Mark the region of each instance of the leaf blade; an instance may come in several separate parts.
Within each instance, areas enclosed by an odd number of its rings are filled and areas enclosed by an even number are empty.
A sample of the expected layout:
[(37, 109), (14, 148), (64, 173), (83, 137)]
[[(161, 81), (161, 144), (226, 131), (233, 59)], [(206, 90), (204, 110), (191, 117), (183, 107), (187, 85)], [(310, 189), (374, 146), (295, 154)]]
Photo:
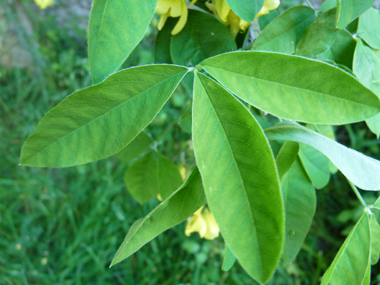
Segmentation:
[(352, 284), (362, 284), (362, 283), (366, 276), (367, 270), (370, 265), (369, 261), (370, 259), (370, 241), (371, 237), (370, 235), (369, 218), (367, 214), (363, 214), (347, 238), (334, 259), (331, 265), (324, 275), (322, 279), (321, 285), (332, 284), (347, 284), (352, 282)]
[(341, 29), (345, 28), (348, 24), (354, 20), (363, 13), (371, 7), (375, 1), (376, 0), (338, 0), (338, 6), (337, 4), (338, 9), (337, 18), (337, 27)]
[(260, 11), (264, 4), (265, 0), (226, 0), (226, 1), (233, 11), (241, 18), (247, 22), (252, 22), (256, 18), (255, 17)]
[(316, 195), (315, 190), (306, 172), (305, 171), (299, 158), (297, 158), (289, 171), (281, 180), (282, 190), (285, 204), (286, 222), (286, 234), (283, 258), (284, 262), (288, 263), (292, 262), (299, 252), (310, 228), (316, 209)]
[(29, 166), (52, 167), (64, 167), (82, 164), (105, 158), (119, 152), (143, 130), (154, 118), (171, 95), (188, 70), (184, 67), (168, 65), (148, 65), (123, 70), (111, 76), (104, 82), (75, 92), (67, 97), (43, 117), (33, 134), (24, 143), (21, 153), (21, 164)]
[(252, 50), (259, 50), (274, 51), (288, 53), (294, 53), (298, 42), (306, 28), (315, 20), (315, 12), (312, 8), (305, 6), (296, 6), (291, 8), (290, 8), (270, 22), (254, 41)]
[[(101, 82), (109, 75), (117, 71), (132, 51), (142, 39), (154, 14), (157, 3), (157, 0), (147, 0), (133, 1), (113, 0), (111, 4), (109, 0), (94, 0), (92, 6), (89, 24), (88, 47), (91, 75), (95, 84)], [(120, 19), (120, 15), (125, 16), (124, 21)]]
[(378, 174), (380, 170), (380, 162), (370, 157), (364, 155), (356, 151), (339, 144), (332, 140), (313, 131), (291, 122), (287, 122), (287, 123), (275, 126), (265, 130), (265, 133), (268, 139), (281, 140), (288, 140), (295, 141), (307, 144), (315, 148), (327, 156), (344, 175), (357, 186), (364, 190), (380, 190), (380, 177)]
[(282, 250), (284, 235), (284, 217), (282, 200), (277, 173), (270, 147), (260, 127), (247, 109), (230, 94), (215, 82), (204, 75), (198, 73), (195, 80), (193, 110), (193, 138), (196, 160), (201, 172), (208, 204), (220, 228), (222, 234), (230, 248), (241, 264), (253, 278), (263, 283), (269, 280), (278, 264)]
[[(207, 59), (201, 63), (201, 66), (224, 86), (236, 95), (253, 106), (282, 118), (319, 124), (344, 124), (357, 121), (361, 121), (377, 114), (380, 109), (380, 102), (377, 96), (357, 81), (353, 76), (334, 66), (318, 61), (297, 56), (270, 52), (249, 51), (245, 52), (238, 51), (220, 55)], [(284, 106), (291, 106), (291, 108), (284, 108)], [(284, 67), (288, 70), (285, 74)]]
[(127, 258), (138, 250), (148, 242), (166, 230), (184, 221), (207, 202), (204, 195), (201, 177), (197, 168), (195, 168), (192, 173), (182, 186), (174, 192), (163, 202), (159, 205), (149, 214), (144, 218), (139, 220), (133, 224), (123, 242), (116, 253), (111, 263), (112, 266)]

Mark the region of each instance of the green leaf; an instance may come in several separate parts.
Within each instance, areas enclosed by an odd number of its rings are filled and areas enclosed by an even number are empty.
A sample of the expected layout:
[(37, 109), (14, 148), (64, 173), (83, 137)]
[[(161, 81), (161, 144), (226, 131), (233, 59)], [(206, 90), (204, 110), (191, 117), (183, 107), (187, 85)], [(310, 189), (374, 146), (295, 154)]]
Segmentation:
[(265, 133), (268, 139), (277, 140), (288, 140), (295, 141), (307, 144), (315, 148), (327, 156), (344, 175), (357, 186), (365, 190), (380, 190), (380, 162), (370, 157), (364, 155), (356, 151), (339, 144), (332, 140), (313, 131), (291, 122), (287, 122), (270, 128), (265, 130)]
[(170, 41), (172, 36), (171, 33), (177, 22), (177, 18), (168, 17), (164, 26), (162, 30), (158, 31), (155, 42), (154, 50), (155, 58), (156, 63), (172, 63), (172, 61), (170, 51)]
[[(331, 139), (332, 140), (336, 141), (335, 135), (334, 132), (333, 127), (328, 125), (313, 125), (317, 132)], [(329, 169), (332, 174), (335, 174), (338, 170), (336, 166), (329, 160)]]
[(332, 46), (324, 52), (316, 56), (319, 60), (332, 61), (338, 64), (342, 64), (352, 70), (353, 59), (356, 46), (356, 42), (353, 37), (348, 31), (344, 30), (339, 30), (336, 35), (336, 38)]
[(272, 276), (279, 262), (283, 247), (284, 237), (284, 213), (282, 197), (275, 162), (268, 142), (260, 126), (246, 108), (229, 93), (214, 81), (202, 74), (197, 73), (194, 85), (193, 120), (193, 139), (196, 161), (201, 173), (208, 204), (219, 226), (225, 241), (248, 274), (261, 283), (266, 283)]
[(142, 132), (132, 140), (122, 151), (115, 155), (122, 161), (128, 162), (136, 158), (146, 150), (153, 142), (153, 141), (150, 136), (145, 133), (146, 132)]
[[(354, 73), (362, 84), (372, 90), (376, 95), (380, 97), (380, 80), (379, 76), (380, 72), (380, 52), (372, 50), (371, 48), (363, 44), (363, 42), (359, 40), (357, 44), (354, 57), (353, 70)], [(367, 124), (373, 133), (375, 133), (379, 138), (380, 132), (380, 114), (373, 117), (366, 120)]]
[(141, 204), (144, 204), (153, 198), (158, 194), (160, 194), (162, 199), (166, 199), (175, 190), (183, 183), (183, 181), (178, 168), (174, 164), (171, 160), (159, 153), (152, 151), (131, 164), (127, 170), (124, 178), (126, 186), (133, 198)]
[(102, 81), (109, 75), (117, 71), (132, 51), (142, 39), (154, 14), (157, 2), (157, 0), (148, 0), (132, 1), (116, 0), (112, 1), (104, 0), (93, 0), (89, 24), (88, 41), (88, 51), (92, 78), (94, 83), (98, 83)]
[(366, 274), (363, 281), (361, 285), (370, 285), (371, 279), (371, 266), (368, 266), (367, 269)]
[(192, 132), (192, 106), (189, 106), (183, 114), (180, 119), (179, 124), (182, 129), (187, 132), (190, 133)]
[(261, 52), (255, 51), (243, 52), (239, 51), (216, 56), (204, 61), (201, 66), (228, 89), (248, 103), (262, 110), (283, 118), (299, 121), (321, 124), (343, 124), (361, 121), (377, 114), (380, 110), (380, 103), (379, 98), (356, 80), (356, 78), (337, 67), (318, 61), (297, 56), (270, 52)]
[(115, 265), (130, 256), (151, 240), (163, 232), (184, 221), (206, 203), (202, 183), (201, 177), (197, 168), (195, 168), (192, 173), (182, 186), (169, 197), (159, 205), (149, 214), (146, 217), (135, 222), (130, 229), (125, 239), (116, 253), (112, 261), (111, 266)]
[(370, 221), (371, 239), (371, 264), (374, 265), (378, 263), (380, 255), (380, 226), (377, 221), (373, 213), (370, 217)]
[(296, 54), (308, 57), (314, 57), (324, 52), (332, 47), (334, 43), (337, 36), (338, 30), (335, 26), (336, 12), (335, 8), (324, 13), (320, 16), (308, 27), (303, 35), (299, 41), (296, 48)]
[(255, 17), (260, 11), (264, 4), (265, 0), (226, 0), (226, 1), (233, 11), (241, 18), (247, 22), (252, 22), (256, 18)]
[(376, 0), (338, 0), (338, 6), (337, 4), (338, 10), (336, 24), (338, 28), (342, 29), (344, 28), (351, 22), (366, 11), (372, 6), (375, 1)]
[(231, 250), (228, 246), (229, 245), (225, 244), (225, 250), (223, 263), (222, 268), (223, 271), (229, 271), (232, 267), (234, 264), (236, 260), (236, 258), (232, 251)]
[(320, 7), (319, 11), (324, 12), (325, 12), (331, 9), (336, 7), (337, 5), (337, 0), (325, 0)]
[(160, 194), (162, 199), (164, 200), (172, 194), (183, 182), (181, 175), (177, 166), (168, 158), (159, 153), (158, 154), (157, 176), (158, 178), (158, 191)]
[(313, 186), (306, 172), (305, 171), (299, 158), (297, 158), (290, 170), (281, 180), (282, 190), (285, 205), (286, 229), (285, 243), (283, 257), (284, 262), (288, 263), (292, 262), (299, 252), (302, 246), (306, 236), (310, 228), (316, 209), (316, 194)]
[(158, 164), (156, 155), (154, 151), (150, 151), (149, 153), (134, 162), (130, 165), (125, 173), (124, 179), (127, 189), (130, 193), (133, 198), (141, 204), (143, 204), (149, 201), (155, 197), (159, 192), (158, 183), (157, 168), (157, 164)]
[(296, 6), (287, 10), (275, 19), (269, 24), (266, 27), (259, 35), (254, 42), (253, 46), (253, 50), (258, 50), (275, 51), (287, 53), (294, 53), (298, 42), (305, 30), (315, 19), (315, 12), (312, 8), (305, 6)]
[(21, 164), (29, 166), (52, 167), (64, 167), (87, 163), (108, 157), (119, 152), (135, 138), (154, 118), (171, 95), (188, 70), (187, 68), (173, 65), (148, 65), (123, 70), (111, 76), (101, 83), (78, 91), (70, 95), (43, 117), (33, 134), (26, 140), (21, 152)]
[(304, 166), (306, 171), (308, 174), (314, 186), (318, 189), (324, 188), (328, 183), (330, 179), (329, 159), (324, 155), (320, 152), (314, 148), (308, 145), (300, 144), (300, 150), (299, 155)]
[(292, 166), (298, 155), (299, 149), (299, 144), (295, 142), (289, 141), (285, 141), (278, 154), (277, 153), (276, 162), (278, 171), (280, 180), (281, 180), (284, 175), (289, 171)]
[(373, 48), (376, 49), (380, 49), (380, 34), (378, 28), (379, 26), (380, 28), (380, 11), (376, 9), (372, 8), (371, 8), (361, 15), (359, 19), (359, 23), (357, 32), (357, 36), (361, 37), (364, 40)]
[(368, 214), (363, 214), (362, 216), (348, 236), (328, 269), (322, 279), (321, 285), (332, 284), (361, 284), (365, 278), (368, 269), (370, 257), (370, 248), (371, 240)]
[(277, 17), (280, 15), (280, 14), (277, 9), (275, 10), (270, 10), (268, 14), (260, 16), (258, 19), (259, 26), (261, 30), (264, 30), (267, 25), (271, 22)]
[(380, 209), (380, 197), (379, 197), (374, 204), (374, 208), (375, 207), (379, 209)]
[(230, 32), (225, 25), (224, 25), (213, 16), (199, 11), (189, 10), (187, 24), (181, 32), (171, 38), (170, 47), (171, 57), (174, 63), (189, 66), (195, 66), (206, 58), (228, 51), (236, 50), (236, 44)]

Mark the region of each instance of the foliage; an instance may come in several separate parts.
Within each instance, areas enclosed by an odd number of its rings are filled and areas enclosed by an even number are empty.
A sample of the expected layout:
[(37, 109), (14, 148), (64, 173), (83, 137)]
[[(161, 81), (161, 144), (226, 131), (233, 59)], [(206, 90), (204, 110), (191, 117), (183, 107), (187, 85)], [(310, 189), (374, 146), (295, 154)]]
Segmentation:
[[(42, 167), (66, 167), (100, 160), (116, 154), (120, 157), (133, 157), (125, 176), (128, 189), (141, 204), (160, 194), (165, 200), (144, 218), (135, 222), (112, 261), (113, 265), (123, 260), (162, 232), (185, 220), (206, 203), (215, 218), (225, 242), (225, 270), (233, 269), (234, 257), (251, 277), (260, 283), (276, 282), (285, 266), (290, 274), (292, 261), (308, 243), (307, 236), (315, 213), (316, 201), (326, 193), (316, 193), (314, 188), (324, 188), (330, 179), (330, 172), (341, 171), (359, 201), (359, 215), (337, 255), (316, 270), (315, 281), (323, 275), (322, 284), (370, 284), (371, 266), (377, 263), (379, 252), (377, 213), (378, 202), (367, 203), (357, 188), (372, 191), (380, 191), (379, 161), (349, 148), (334, 140), (333, 125), (344, 126), (352, 140), (352, 128), (349, 124), (365, 121), (378, 137), (380, 105), (376, 76), (379, 55), (377, 50), (378, 34), (370, 32), (364, 17), (373, 17), (377, 21), (378, 13), (364, 14), (373, 2), (367, 1), (368, 8), (352, 0), (319, 14), (310, 8), (302, 6), (290, 8), (267, 25), (249, 47), (249, 32), (243, 41), (231, 29), (232, 37), (220, 22), (208, 20), (213, 16), (205, 11), (190, 11), (187, 26), (175, 35), (169, 35), (174, 23), (167, 20), (168, 32), (163, 28), (157, 35), (156, 53), (166, 62), (129, 68), (116, 72), (143, 35), (153, 15), (146, 12), (142, 18), (134, 9), (143, 9), (137, 2), (129, 2), (133, 9), (126, 9), (124, 13), (139, 20), (139, 29), (131, 37), (132, 48), (125, 50), (123, 43), (129, 36), (116, 19), (119, 12), (116, 6), (107, 8), (107, 17), (97, 11), (104, 9), (101, 2), (94, 1), (91, 16), (92, 23), (100, 23), (113, 31), (101, 35), (99, 25), (90, 23), (89, 46), (95, 42), (95, 52), (89, 53), (90, 62), (105, 62), (91, 67), (94, 85), (72, 93), (42, 118), (34, 133), (26, 141), (21, 152), (21, 164)], [(190, 148), (186, 169), (194, 169), (188, 179), (175, 190), (180, 181), (178, 171), (159, 151), (158, 146), (167, 133), (152, 142), (145, 138), (145, 150), (132, 146), (141, 133), (155, 118), (180, 84), (193, 95), (178, 104), (180, 111), (168, 128), (186, 120), (190, 123), (194, 154)], [(256, 6), (242, 11), (230, 0), (231, 10), (244, 20), (252, 21), (265, 3), (255, 0)], [(353, 37), (356, 28), (344, 29), (359, 16), (358, 37)], [(106, 56), (96, 50), (105, 44), (111, 52)], [(363, 66), (370, 66), (371, 80), (364, 76)], [(143, 7), (156, 7), (155, 0)], [(318, 214), (313, 221), (318, 222)], [(281, 31), (284, 26), (290, 29)]]

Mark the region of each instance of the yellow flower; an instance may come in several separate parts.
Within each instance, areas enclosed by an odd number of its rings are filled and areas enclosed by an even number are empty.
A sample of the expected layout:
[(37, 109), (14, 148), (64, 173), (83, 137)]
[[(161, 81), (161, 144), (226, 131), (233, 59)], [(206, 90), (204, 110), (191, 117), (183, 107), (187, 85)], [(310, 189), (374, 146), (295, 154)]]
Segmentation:
[(200, 209), (196, 211), (193, 215), (188, 221), (185, 231), (185, 235), (190, 237), (190, 234), (194, 232), (198, 232), (201, 238), (206, 238), (204, 239), (212, 240), (217, 237), (219, 236), (219, 228), (212, 213), (207, 209), (204, 210), (204, 213), (202, 213), (203, 207), (200, 208)]
[(54, 0), (34, 0), (37, 5), (38, 5), (40, 9), (44, 9), (48, 7), (53, 5), (54, 4)]
[[(168, 17), (180, 17), (176, 25), (170, 34), (174, 35), (178, 34), (182, 30), (185, 25), (187, 21), (188, 14), (188, 10), (186, 0), (158, 0), (157, 8), (156, 9), (156, 13), (161, 15), (160, 20), (158, 25), (158, 29), (161, 30), (165, 24)], [(191, 7), (194, 3), (198, 0), (193, 0), (190, 4)]]
[[(245, 21), (235, 14), (229, 6), (225, 0), (209, 0), (205, 4), (216, 16), (218, 18), (225, 24), (230, 25), (230, 32), (235, 38), (239, 31), (243, 32), (249, 27), (250, 23)], [(270, 10), (276, 9), (280, 4), (280, 0), (265, 0), (264, 4), (262, 8), (256, 16), (255, 19), (263, 15), (268, 14)]]

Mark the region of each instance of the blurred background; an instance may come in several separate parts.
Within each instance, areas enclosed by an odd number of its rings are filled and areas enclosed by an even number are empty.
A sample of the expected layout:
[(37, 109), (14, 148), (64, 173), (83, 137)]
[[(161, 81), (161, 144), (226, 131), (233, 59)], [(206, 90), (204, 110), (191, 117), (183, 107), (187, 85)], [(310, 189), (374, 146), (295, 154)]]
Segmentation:
[[(91, 5), (91, 0), (56, 0), (52, 6), (42, 10), (32, 1), (16, 0), (0, 0), (0, 231), (0, 284), (255, 284), (237, 263), (229, 272), (221, 271), (224, 245), (221, 237), (212, 241), (202, 240), (196, 233), (187, 238), (184, 233), (185, 224), (181, 224), (159, 236), (127, 260), (109, 269), (112, 258), (133, 222), (149, 213), (159, 202), (154, 200), (140, 207), (131, 197), (124, 187), (123, 176), (128, 164), (113, 157), (97, 162), (75, 167), (58, 169), (34, 168), (19, 166), (19, 157), (22, 144), (33, 131), (42, 116), (73, 91), (91, 85), (87, 55), (86, 33)], [(362, 208), (342, 175), (338, 173), (332, 176), (329, 184), (325, 189), (317, 191), (318, 204), (316, 215), (311, 230), (301, 251), (295, 262), (285, 267), (281, 265), (270, 284), (318, 284), (321, 276), (330, 264), (349, 231), (362, 212)], [(178, 165), (190, 170), (194, 163), (194, 159), (191, 147), (191, 135), (182, 131), (177, 124), (169, 129), (158, 149)], [(380, 160), (379, 140), (367, 129), (364, 123), (335, 128), (337, 138), (339, 142)], [(147, 130), (153, 138), (160, 137), (178, 114), (190, 95), (181, 85), (172, 98)], [(155, 17), (144, 39), (134, 51), (123, 67), (154, 62), (154, 44), (158, 19)], [(380, 283), (380, 266), (375, 265), (372, 272), (372, 284)], [(362, 192), (369, 204), (377, 198), (378, 193)], [(288, 0), (282, 3), (281, 10), (303, 2)], [(311, 1), (317, 9), (321, 1)]]

